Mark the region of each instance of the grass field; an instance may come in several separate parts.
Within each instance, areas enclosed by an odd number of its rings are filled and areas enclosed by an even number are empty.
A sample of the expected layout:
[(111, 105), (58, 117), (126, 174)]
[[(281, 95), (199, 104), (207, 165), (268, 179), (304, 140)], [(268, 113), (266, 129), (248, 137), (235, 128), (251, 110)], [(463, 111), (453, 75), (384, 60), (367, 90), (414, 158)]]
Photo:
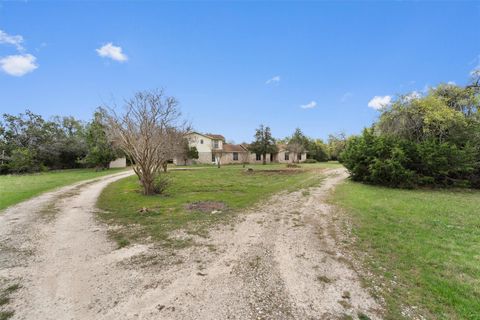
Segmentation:
[(118, 172), (123, 169), (113, 169), (97, 172), (93, 169), (73, 169), (71, 170), (64, 170), (41, 173), (20, 175), (6, 175), (0, 176), (0, 210), (50, 190), (77, 182), (94, 178)]
[(385, 298), (388, 307), (386, 319), (402, 319), (407, 315), (414, 316), (420, 314), (429, 319), (480, 319), (480, 191), (399, 190), (377, 187), (348, 182), (338, 187), (334, 196), (334, 202), (345, 208), (352, 220), (357, 249), (361, 253), (360, 258), (366, 260), (366, 267), (373, 271), (376, 276), (366, 281), (378, 288), (377, 293)]
[[(140, 230), (133, 228), (126, 228), (112, 235), (121, 246), (149, 236), (165, 245), (174, 246), (180, 246), (189, 245), (188, 241), (173, 240), (169, 236), (170, 232), (177, 229), (187, 229), (190, 234), (206, 235), (207, 226), (220, 220), (225, 221), (238, 209), (247, 207), (275, 192), (286, 190), (292, 190), (319, 184), (322, 178), (317, 169), (339, 167), (337, 163), (322, 163), (320, 164), (305, 164), (299, 169), (287, 169), (285, 165), (259, 165), (247, 166), (255, 169), (252, 173), (247, 173), (242, 166), (232, 165), (224, 166), (219, 169), (213, 166), (177, 171), (172, 171), (168, 173), (172, 180), (172, 184), (165, 195), (149, 196), (142, 196), (136, 176), (123, 179), (108, 186), (101, 195), (98, 202), (99, 208), (106, 210), (98, 215), (101, 219), (113, 224), (128, 226), (140, 226)], [(228, 208), (217, 214), (213, 214), (209, 212), (192, 212), (186, 209), (185, 205), (200, 201), (214, 201), (224, 203)], [(148, 212), (141, 214), (137, 211), (144, 207), (148, 208)]]

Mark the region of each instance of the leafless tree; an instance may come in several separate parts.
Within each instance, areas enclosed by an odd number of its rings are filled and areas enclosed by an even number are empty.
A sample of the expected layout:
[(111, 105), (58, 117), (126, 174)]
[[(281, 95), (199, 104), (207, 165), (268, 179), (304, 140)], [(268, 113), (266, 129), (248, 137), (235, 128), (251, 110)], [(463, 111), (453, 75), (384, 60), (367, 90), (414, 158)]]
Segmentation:
[(241, 163), (242, 163), (243, 168), (245, 168), (246, 164), (250, 163), (249, 162), (250, 152), (248, 151), (244, 151), (246, 152), (240, 152), (239, 154)]
[(108, 108), (107, 112), (108, 133), (110, 138), (133, 162), (132, 166), (140, 181), (145, 195), (155, 194), (154, 180), (163, 168), (165, 170), (167, 162), (172, 159), (182, 146), (182, 142), (190, 128), (186, 122), (182, 121), (177, 100), (173, 97), (167, 97), (162, 89), (158, 90), (137, 92), (134, 97), (125, 101), (125, 111), (118, 115), (113, 108)]
[(221, 166), (221, 162), (224, 154), (222, 150), (214, 150), (213, 153), (216, 160), (217, 166), (219, 169)]
[(303, 153), (305, 152), (305, 148), (303, 144), (299, 142), (294, 141), (290, 141), (287, 145), (287, 150), (293, 154), (293, 162), (299, 162), (298, 157), (298, 155)]

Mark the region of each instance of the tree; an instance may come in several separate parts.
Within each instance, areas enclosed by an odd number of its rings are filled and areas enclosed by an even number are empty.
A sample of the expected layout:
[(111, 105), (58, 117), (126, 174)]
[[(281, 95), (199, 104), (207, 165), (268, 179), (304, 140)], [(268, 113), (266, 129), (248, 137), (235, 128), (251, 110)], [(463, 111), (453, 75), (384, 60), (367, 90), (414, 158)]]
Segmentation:
[(294, 156), (293, 161), (297, 161), (298, 163), (298, 155), (299, 155), (305, 152), (308, 144), (308, 139), (303, 133), (300, 128), (296, 128), (295, 132), (293, 134), (288, 140), (287, 146), (287, 150), (292, 153), (293, 153)]
[(246, 143), (242, 143), (241, 145), (245, 150), (245, 152), (239, 152), (240, 162), (241, 160), (242, 166), (244, 169), (246, 165), (247, 164), (249, 163), (250, 154)]
[(275, 140), (272, 135), (269, 127), (262, 124), (256, 129), (254, 142), (249, 146), (249, 151), (257, 154), (261, 154), (263, 159), (263, 164), (266, 165), (266, 155), (269, 153), (275, 153), (278, 151), (275, 142)]
[(84, 160), (98, 169), (108, 169), (110, 162), (117, 158), (118, 154), (113, 146), (111, 141), (109, 141), (107, 134), (106, 115), (104, 110), (98, 109), (94, 114), (93, 121), (87, 126), (86, 140), (88, 152)]
[(154, 180), (168, 160), (171, 160), (181, 147), (189, 128), (187, 124), (181, 120), (181, 114), (178, 107), (178, 102), (174, 97), (166, 96), (163, 90), (137, 92), (134, 97), (125, 101), (125, 112), (119, 116), (112, 108), (107, 114), (108, 134), (110, 138), (133, 162), (132, 166), (140, 181), (145, 195), (151, 195), (155, 193)]
[(312, 159), (314, 159), (321, 162), (329, 160), (328, 149), (327, 145), (320, 139), (309, 139), (307, 147), (308, 157)]
[[(28, 171), (37, 171), (41, 169), (56, 168), (54, 169), (71, 168), (78, 166), (78, 160), (84, 157), (86, 153), (85, 132), (83, 123), (72, 117), (54, 117), (49, 121), (44, 120), (40, 115), (37, 115), (28, 110), (24, 114), (14, 115), (4, 114), (0, 127), (0, 146), (3, 160), (2, 172), (8, 171), (8, 162), (14, 159), (19, 160), (22, 154), (28, 156), (30, 167)], [(15, 153), (17, 149), (21, 151)]]
[(328, 151), (330, 160), (340, 160), (340, 156), (344, 149), (345, 149), (346, 140), (346, 136), (343, 132), (338, 134), (330, 134), (328, 140)]
[(429, 90), (427, 94), (422, 96), (410, 94), (396, 98), (390, 106), (382, 111), (378, 122), (358, 136), (349, 138), (345, 149), (341, 155), (341, 161), (350, 172), (353, 180), (396, 187), (435, 186), (473, 187), (480, 189), (480, 88), (476, 87), (476, 79), (473, 84), (462, 87), (451, 84), (442, 84)]
[(83, 161), (79, 161), (87, 155), (86, 127), (84, 123), (70, 116), (64, 117), (55, 116), (52, 121), (55, 125), (55, 131), (53, 139), (53, 143), (47, 146), (49, 150), (49, 154), (55, 155), (55, 163), (48, 164), (50, 167), (57, 168), (75, 168)]
[(194, 146), (190, 146), (189, 141), (185, 138), (182, 144), (182, 147), (177, 157), (182, 159), (184, 161), (184, 165), (187, 165), (187, 161), (190, 159), (197, 159), (199, 158), (199, 154), (197, 148)]

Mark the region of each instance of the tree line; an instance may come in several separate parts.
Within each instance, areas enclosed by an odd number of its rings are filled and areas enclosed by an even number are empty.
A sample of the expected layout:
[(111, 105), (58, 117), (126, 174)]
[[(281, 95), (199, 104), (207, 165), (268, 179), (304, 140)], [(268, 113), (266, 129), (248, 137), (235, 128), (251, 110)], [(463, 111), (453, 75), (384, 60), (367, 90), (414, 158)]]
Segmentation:
[(0, 123), (0, 174), (35, 172), (56, 169), (63, 169), (87, 167), (107, 168), (109, 163), (122, 153), (110, 143), (107, 137), (103, 114), (99, 111), (95, 112), (91, 121), (86, 123), (70, 116), (66, 117), (55, 116), (51, 120), (46, 120), (41, 116), (28, 110), (18, 115), (3, 114)]
[(390, 106), (384, 107), (377, 122), (365, 129), (361, 135), (351, 137), (347, 140), (345, 150), (341, 155), (341, 159), (346, 168), (350, 171), (352, 179), (357, 181), (394, 187), (412, 188), (420, 186), (463, 187), (480, 188), (480, 72), (471, 74), (475, 77), (466, 87), (450, 84), (441, 84), (422, 95), (415, 92), (397, 97)]

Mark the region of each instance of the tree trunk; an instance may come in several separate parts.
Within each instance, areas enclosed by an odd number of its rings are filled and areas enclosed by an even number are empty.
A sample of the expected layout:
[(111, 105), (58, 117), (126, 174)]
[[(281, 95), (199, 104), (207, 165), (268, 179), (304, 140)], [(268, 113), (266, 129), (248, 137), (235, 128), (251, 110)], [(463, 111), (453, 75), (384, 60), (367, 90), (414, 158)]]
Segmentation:
[(145, 175), (140, 180), (143, 187), (143, 194), (146, 195), (151, 195), (155, 194), (154, 181), (154, 177), (149, 174)]
[(266, 153), (265, 153), (261, 156), (263, 156), (263, 160), (262, 158), (263, 162), (262, 161), (263, 165), (266, 165)]
[(168, 162), (166, 162), (162, 164), (163, 171), (166, 172), (167, 172), (168, 164)]

